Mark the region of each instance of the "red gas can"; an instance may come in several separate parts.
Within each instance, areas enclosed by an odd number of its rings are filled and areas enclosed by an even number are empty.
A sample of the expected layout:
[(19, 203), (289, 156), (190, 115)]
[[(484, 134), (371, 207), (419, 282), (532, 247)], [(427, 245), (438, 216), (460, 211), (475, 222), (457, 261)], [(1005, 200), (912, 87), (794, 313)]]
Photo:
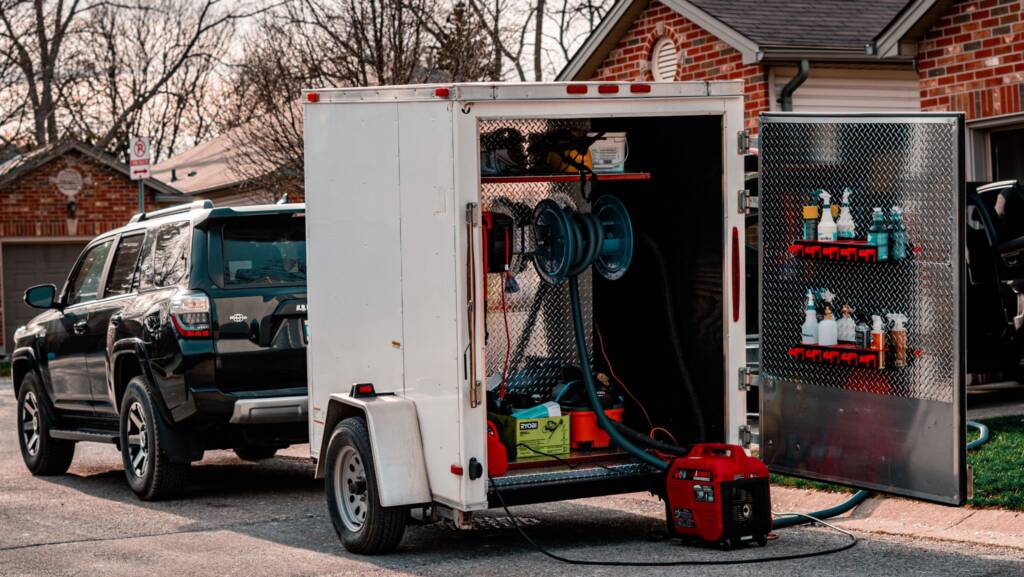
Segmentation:
[(755, 541), (764, 545), (771, 528), (771, 509), (768, 468), (759, 460), (749, 456), (737, 445), (707, 443), (694, 446), (687, 456), (675, 459), (670, 467), (666, 484), (668, 522), (675, 534), (685, 537), (693, 537), (728, 548), (740, 545), (745, 541)]

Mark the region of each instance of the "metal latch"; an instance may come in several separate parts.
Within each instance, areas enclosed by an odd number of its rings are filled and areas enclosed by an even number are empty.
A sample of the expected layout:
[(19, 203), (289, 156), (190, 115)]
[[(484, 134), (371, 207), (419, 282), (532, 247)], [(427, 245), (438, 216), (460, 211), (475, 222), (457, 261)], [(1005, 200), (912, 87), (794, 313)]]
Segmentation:
[(750, 153), (751, 141), (750, 133), (746, 130), (742, 130), (737, 132), (737, 152), (741, 155), (746, 155)]
[(748, 425), (742, 425), (738, 427), (738, 435), (741, 446), (745, 448), (749, 448), (753, 440), (753, 433)]
[(749, 367), (739, 367), (739, 377), (738, 388), (742, 391), (749, 391), (753, 387), (759, 386), (759, 374), (757, 370)]
[(751, 194), (749, 190), (744, 189), (737, 191), (737, 208), (739, 213), (744, 214), (748, 214), (755, 210), (759, 209), (759, 197)]

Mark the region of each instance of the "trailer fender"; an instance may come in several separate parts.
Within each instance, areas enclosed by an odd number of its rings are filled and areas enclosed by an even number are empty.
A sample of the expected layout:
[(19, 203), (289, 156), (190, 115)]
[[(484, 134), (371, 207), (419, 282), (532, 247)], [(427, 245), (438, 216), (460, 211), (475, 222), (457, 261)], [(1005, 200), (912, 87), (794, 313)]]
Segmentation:
[(432, 498), (427, 475), (415, 403), (410, 399), (395, 395), (383, 395), (374, 397), (354, 398), (346, 393), (337, 393), (330, 396), (316, 471), (316, 478), (323, 478), (328, 444), (336, 425), (346, 418), (361, 416), (365, 418), (370, 437), (370, 442), (381, 505), (387, 507), (430, 503)]

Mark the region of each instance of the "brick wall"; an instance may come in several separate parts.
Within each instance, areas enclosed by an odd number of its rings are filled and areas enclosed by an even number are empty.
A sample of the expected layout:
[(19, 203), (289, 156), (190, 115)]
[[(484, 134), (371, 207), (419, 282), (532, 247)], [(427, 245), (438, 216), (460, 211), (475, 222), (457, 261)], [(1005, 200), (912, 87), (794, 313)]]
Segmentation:
[(962, 0), (955, 3), (934, 25), (920, 42), (918, 61), (922, 110), (941, 111), (963, 111), (968, 119), (981, 118), (1021, 112), (1024, 99), (1024, 25), (1022, 0)]
[(760, 64), (742, 64), (742, 56), (737, 50), (659, 2), (655, 1), (648, 6), (598, 68), (593, 80), (651, 81), (650, 62), (652, 49), (659, 38), (666, 36), (673, 39), (682, 60), (674, 80), (743, 80), (745, 84), (745, 125), (752, 133), (757, 131), (757, 114), (768, 110), (768, 92), (766, 71)]
[[(72, 149), (64, 155), (21, 175), (13, 182), (0, 188), (0, 240), (15, 237), (81, 237), (85, 240), (112, 229), (124, 225), (137, 210), (137, 183), (128, 179), (125, 175)], [(57, 189), (56, 180), (58, 173), (67, 168), (73, 169), (81, 175), (83, 182), (81, 190), (75, 197), (77, 205), (76, 219), (70, 220), (67, 207), (69, 199)], [(147, 191), (146, 208), (160, 208), (155, 203), (152, 189)], [(0, 322), (2, 322), (3, 304), (0, 300)], [(0, 331), (0, 347), (5, 336)]]

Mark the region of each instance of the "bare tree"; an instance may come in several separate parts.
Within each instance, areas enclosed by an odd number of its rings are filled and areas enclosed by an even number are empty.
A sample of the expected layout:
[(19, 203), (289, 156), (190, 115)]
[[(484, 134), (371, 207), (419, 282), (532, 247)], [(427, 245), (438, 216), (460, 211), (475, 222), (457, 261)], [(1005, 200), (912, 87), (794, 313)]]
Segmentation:
[[(146, 108), (151, 102), (168, 113), (162, 120), (183, 120), (189, 113), (188, 102), (196, 96), (190, 89), (204, 89), (215, 60), (221, 56), (231, 23), (246, 15), (222, 0), (121, 0), (117, 3), (103, 0), (0, 0), (0, 60), (16, 64), (22, 96), (2, 103), (1, 120), (20, 105), (31, 120), (29, 146), (45, 146), (69, 134), (91, 141), (99, 148), (122, 151), (129, 131), (159, 122), (160, 112), (151, 114)], [(182, 125), (161, 136), (161, 151), (173, 150)]]

